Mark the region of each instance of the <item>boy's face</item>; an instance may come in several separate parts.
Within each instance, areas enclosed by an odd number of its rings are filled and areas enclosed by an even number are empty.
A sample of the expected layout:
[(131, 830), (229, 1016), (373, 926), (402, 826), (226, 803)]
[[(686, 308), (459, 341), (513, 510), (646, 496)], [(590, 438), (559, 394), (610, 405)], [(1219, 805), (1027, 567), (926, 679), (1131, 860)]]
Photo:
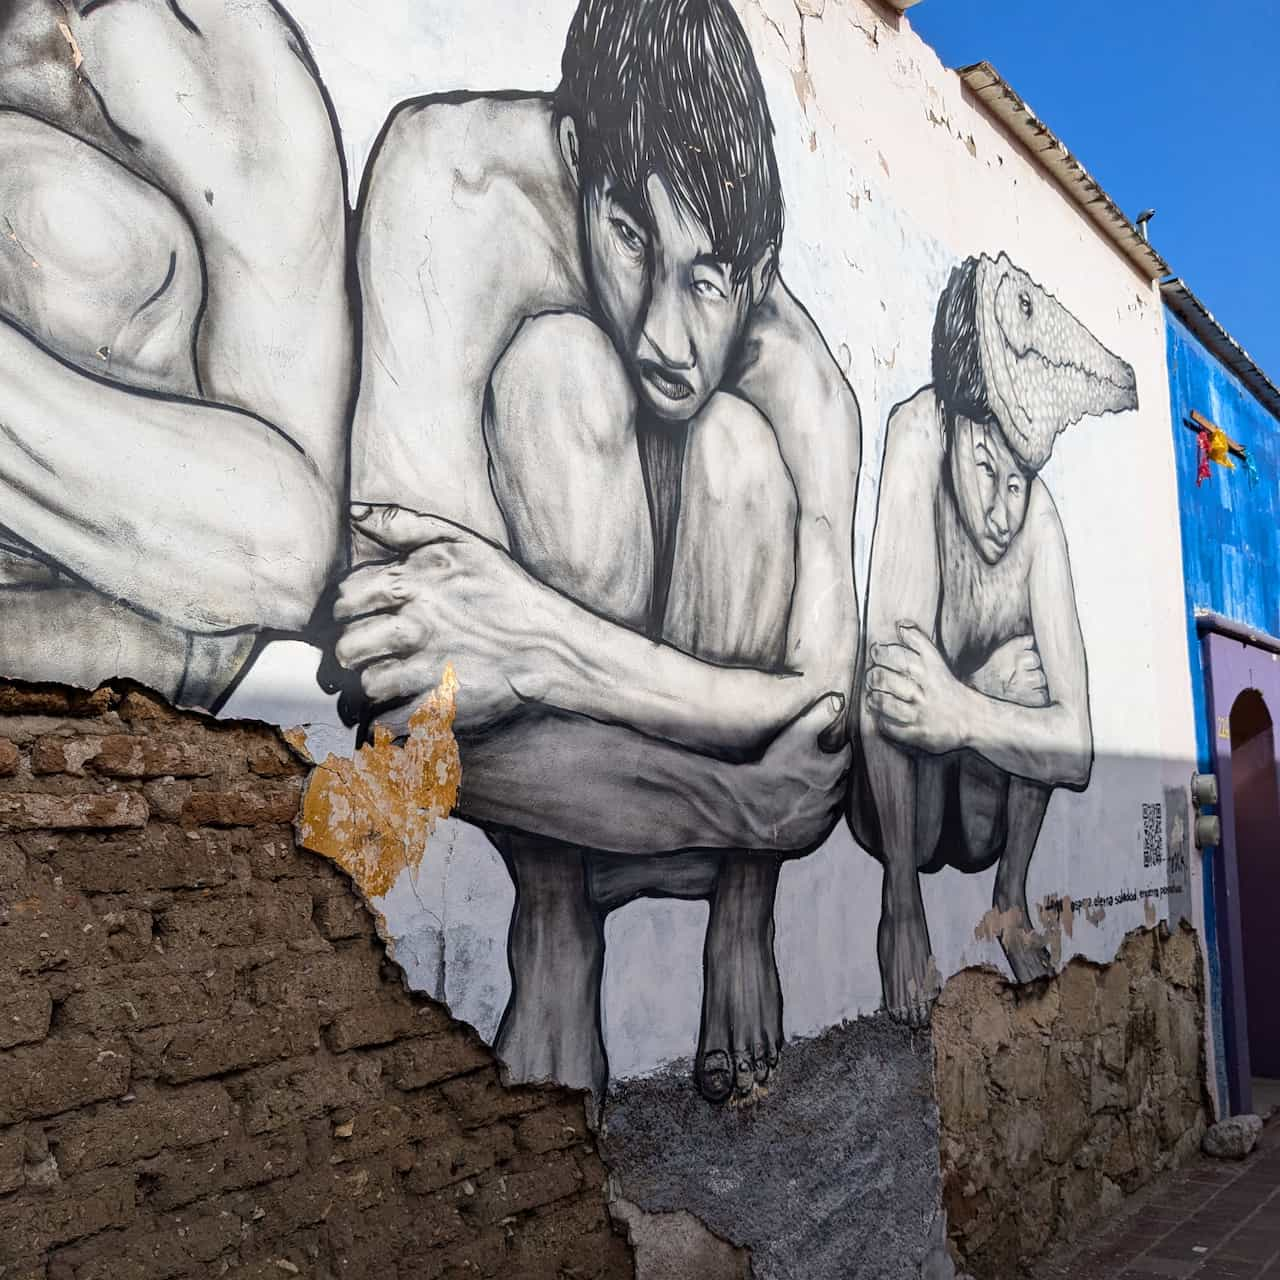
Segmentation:
[(715, 259), (708, 233), (672, 196), (664, 180), (655, 173), (646, 183), (649, 214), (628, 205), (609, 178), (594, 184), (584, 193), (583, 212), (589, 271), (601, 316), (647, 407), (661, 418), (681, 422), (695, 416), (720, 384), (742, 334), (750, 306), (751, 282), (734, 285), (729, 265)]
[(1031, 477), (1018, 462), (997, 422), (977, 423), (957, 413), (950, 435), (949, 450), (952, 479), (960, 518), (979, 553), (988, 564), (995, 564), (1005, 555), (1025, 520)]

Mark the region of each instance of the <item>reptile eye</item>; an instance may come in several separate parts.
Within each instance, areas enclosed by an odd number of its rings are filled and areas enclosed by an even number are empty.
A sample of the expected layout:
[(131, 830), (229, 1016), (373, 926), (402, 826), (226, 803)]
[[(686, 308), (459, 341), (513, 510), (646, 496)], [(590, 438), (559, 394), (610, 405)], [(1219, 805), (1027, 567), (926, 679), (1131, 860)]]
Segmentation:
[(1022, 291), (1019, 295), (1019, 306), (1024, 318), (1031, 319), (1033, 309), (1031, 296), (1028, 292)]

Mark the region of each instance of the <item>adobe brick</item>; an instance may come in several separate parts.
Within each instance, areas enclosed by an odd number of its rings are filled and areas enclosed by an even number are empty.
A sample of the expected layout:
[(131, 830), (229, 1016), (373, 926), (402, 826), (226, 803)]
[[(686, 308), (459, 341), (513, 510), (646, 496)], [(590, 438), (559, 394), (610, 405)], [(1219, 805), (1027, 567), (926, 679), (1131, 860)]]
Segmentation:
[(94, 829), (105, 830), (145, 826), (149, 816), (146, 800), (137, 792), (122, 791), (109, 793), (84, 793), (65, 795), (14, 792), (0, 793), (0, 829), (17, 831), (40, 830), (71, 830)]
[(207, 1023), (180, 1024), (130, 1034), (139, 1077), (156, 1076), (175, 1085), (306, 1053), (320, 1043), (315, 1018), (304, 1013), (285, 1013), (275, 1016), (259, 1014)]
[(378, 966), (375, 958), (359, 949), (349, 948), (339, 952), (326, 951), (304, 956), (290, 955), (254, 971), (251, 982), (251, 997), (255, 1004), (272, 1007), (306, 1004), (315, 1008), (322, 1016), (341, 1012), (376, 998), (380, 987)]
[(234, 970), (226, 966), (195, 973), (179, 973), (161, 961), (149, 961), (142, 964), (110, 968), (92, 976), (95, 984), (68, 996), (61, 1005), (59, 1026), (78, 1029), (103, 1030), (128, 1028), (137, 1029), (198, 1019), (215, 1019), (227, 1015), (234, 995)]
[(354, 1160), (361, 1160), (405, 1143), (413, 1131), (413, 1118), (409, 1111), (394, 1103), (380, 1102), (372, 1106), (357, 1112), (342, 1124), (335, 1127), (330, 1163), (337, 1165)]
[(231, 1215), (222, 1215), (202, 1208), (141, 1219), (126, 1231), (61, 1250), (55, 1257), (63, 1275), (73, 1273), (76, 1280), (166, 1280), (210, 1274), (200, 1264), (211, 1264), (237, 1246), (241, 1222)]
[(458, 1027), (452, 1027), (442, 1033), (401, 1041), (385, 1052), (389, 1074), (394, 1084), (402, 1090), (416, 1090), (494, 1064), (493, 1054), (477, 1038)]
[(247, 762), (251, 771), (261, 777), (272, 778), (292, 776), (302, 771), (301, 763), (281, 744), (269, 742), (253, 748), (248, 752)]
[(53, 854), (52, 865), (68, 886), (90, 893), (123, 893), (186, 887), (216, 887), (229, 881), (236, 871), (235, 859), (225, 832), (209, 830), (184, 830), (153, 823), (140, 831), (106, 839), (83, 836), (64, 837)]
[(167, 779), (149, 781), (143, 784), (143, 791), (154, 819), (165, 822), (177, 822), (181, 820), (184, 808), (193, 791), (193, 784), (188, 781), (171, 780)]
[(102, 750), (103, 737), (77, 735), (42, 735), (36, 739), (31, 748), (31, 771), (37, 775), (48, 775), (64, 773), (76, 776), (85, 776), (85, 764)]
[(77, 1106), (119, 1096), (126, 1092), (130, 1076), (130, 1051), (125, 1043), (89, 1037), (65, 1037), (57, 1036), (36, 1045), (26, 1045), (6, 1051), (3, 1063), (5, 1086), (0, 1091), (0, 1125), (8, 1125), (23, 1120), (53, 1115)]
[(363, 1107), (377, 1100), (382, 1093), (381, 1065), (375, 1058), (353, 1057), (329, 1061), (312, 1059), (260, 1068), (241, 1077), (229, 1086), (240, 1108), (243, 1126), (250, 1135), (268, 1132), (339, 1107)]
[(417, 1148), (414, 1167), (405, 1179), (408, 1190), (420, 1195), (439, 1191), (446, 1187), (476, 1176), (511, 1158), (515, 1153), (514, 1139), (510, 1128), (503, 1124), (494, 1124), (462, 1134), (447, 1134), (439, 1138), (421, 1142)]
[(91, 693), (64, 687), (34, 685), (15, 682), (7, 682), (0, 686), (0, 716), (24, 716), (29, 715), (87, 717), (102, 715), (110, 709), (115, 699), (110, 688), (102, 688)]
[(387, 1043), (403, 1036), (411, 1036), (421, 1030), (423, 1019), (431, 1016), (431, 1010), (423, 1005), (421, 1010), (398, 993), (385, 992), (379, 1000), (339, 1014), (327, 1029), (326, 1037), (333, 1052), (345, 1052), (349, 1049)]
[(349, 890), (345, 892), (322, 897), (316, 900), (314, 916), (315, 922), (321, 933), (327, 938), (334, 940), (363, 936), (371, 932), (372, 920), (367, 910), (355, 895)]
[(48, 1034), (52, 1011), (52, 1002), (48, 990), (42, 987), (28, 987), (7, 993), (0, 993), (0, 1050), (8, 1049), (18, 1045), (41, 1040)]
[(504, 1087), (498, 1080), (496, 1071), (481, 1071), (450, 1080), (438, 1087), (464, 1126), (479, 1126), (500, 1118), (507, 1118), (528, 1112), (545, 1105), (546, 1094), (533, 1087)]
[(126, 778), (153, 778), (164, 777), (187, 778), (208, 776), (215, 771), (215, 757), (207, 748), (189, 743), (121, 734), (102, 738), (100, 748), (92, 760), (93, 770), (108, 776)]
[(481, 1220), (489, 1223), (542, 1206), (576, 1193), (582, 1188), (583, 1176), (576, 1163), (568, 1155), (560, 1155), (543, 1162), (538, 1168), (519, 1173), (488, 1174), (477, 1198), (477, 1211)]
[(307, 1143), (301, 1129), (296, 1128), (263, 1138), (236, 1142), (220, 1141), (182, 1151), (168, 1151), (141, 1163), (137, 1168), (148, 1207), (157, 1211), (170, 1211), (225, 1192), (245, 1189), (297, 1174), (307, 1161)]
[(568, 1108), (563, 1109), (552, 1106), (536, 1111), (522, 1118), (518, 1123), (515, 1130), (516, 1143), (520, 1150), (534, 1154), (541, 1154), (554, 1150), (564, 1149), (584, 1140), (585, 1133), (585, 1118), (579, 1105), (576, 1115), (570, 1115)]
[(0, 738), (0, 776), (12, 776), (17, 772), (21, 759), (21, 753), (17, 745), (7, 738)]
[(230, 1096), (220, 1084), (201, 1082), (165, 1092), (141, 1090), (135, 1101), (103, 1104), (91, 1111), (69, 1115), (48, 1130), (62, 1173), (72, 1174), (108, 1165), (127, 1164), (154, 1156), (166, 1149), (178, 1150), (227, 1137), (237, 1126)]
[(26, 1125), (19, 1124), (0, 1130), (0, 1196), (22, 1187), (24, 1180), (24, 1172), (26, 1141)]
[(291, 823), (294, 819), (300, 806), (300, 791), (297, 786), (277, 784), (246, 787), (233, 791), (192, 791), (182, 809), (182, 820), (197, 825), (236, 827), (275, 823)]
[(182, 899), (166, 906), (157, 913), (157, 927), (166, 951), (202, 949), (219, 946), (247, 947), (264, 938), (281, 941), (307, 936), (312, 932), (310, 896), (277, 892), (266, 886), (251, 886), (248, 893), (237, 887), (224, 892)]
[(88, 1174), (62, 1182), (55, 1194), (39, 1191), (24, 1191), (0, 1201), (0, 1241), (26, 1243), (28, 1255), (38, 1255), (57, 1245), (67, 1243), (107, 1229), (126, 1225), (134, 1215), (134, 1177), (129, 1171), (113, 1170)]

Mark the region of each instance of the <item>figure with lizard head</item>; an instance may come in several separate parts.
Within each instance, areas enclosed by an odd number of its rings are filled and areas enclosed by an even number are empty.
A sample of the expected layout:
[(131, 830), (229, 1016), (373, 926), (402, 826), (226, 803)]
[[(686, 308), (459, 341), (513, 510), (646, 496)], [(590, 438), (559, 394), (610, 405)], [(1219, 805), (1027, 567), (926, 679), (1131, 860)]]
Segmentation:
[(1105, 348), (1062, 304), (1003, 255), (972, 257), (955, 269), (935, 311), (932, 384), (893, 411), (888, 422), (857, 686), (856, 749), (849, 813), (854, 836), (885, 866), (878, 948), (885, 1002), (891, 1015), (917, 1026), (926, 1021), (938, 984), (918, 877), (947, 865), (974, 873), (998, 864), (993, 905), (1002, 915), (1001, 941), (1015, 978), (1024, 982), (1052, 973), (1048, 951), (1033, 933), (1026, 897), (1026, 874), (1052, 792), (1058, 786), (1082, 791), (1089, 783), (1093, 756), (1086, 660), (1063, 527), (1041, 475), (1059, 433), (1082, 418), (1137, 409), (1134, 369)]

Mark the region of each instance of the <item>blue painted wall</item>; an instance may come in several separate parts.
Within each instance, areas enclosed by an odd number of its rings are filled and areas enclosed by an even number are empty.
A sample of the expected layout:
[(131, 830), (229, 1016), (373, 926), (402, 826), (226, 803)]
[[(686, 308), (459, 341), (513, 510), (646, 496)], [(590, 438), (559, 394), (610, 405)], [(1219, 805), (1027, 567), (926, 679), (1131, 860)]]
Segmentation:
[[(1166, 311), (1168, 361), (1178, 487), (1189, 650), (1197, 733), (1197, 755), (1201, 771), (1209, 769), (1211, 743), (1200, 644), (1194, 621), (1194, 608), (1203, 607), (1276, 635), (1280, 633), (1280, 424), (1176, 317)], [(1194, 408), (1249, 450), (1259, 475), (1259, 484), (1253, 486), (1239, 461), (1234, 472), (1212, 465), (1210, 477), (1197, 487), (1198, 452), (1196, 436), (1185, 424)], [(1222, 1035), (1218, 949), (1211, 869), (1205, 866), (1205, 942), (1209, 957), (1219, 1100), (1225, 1105), (1226, 1085)]]

